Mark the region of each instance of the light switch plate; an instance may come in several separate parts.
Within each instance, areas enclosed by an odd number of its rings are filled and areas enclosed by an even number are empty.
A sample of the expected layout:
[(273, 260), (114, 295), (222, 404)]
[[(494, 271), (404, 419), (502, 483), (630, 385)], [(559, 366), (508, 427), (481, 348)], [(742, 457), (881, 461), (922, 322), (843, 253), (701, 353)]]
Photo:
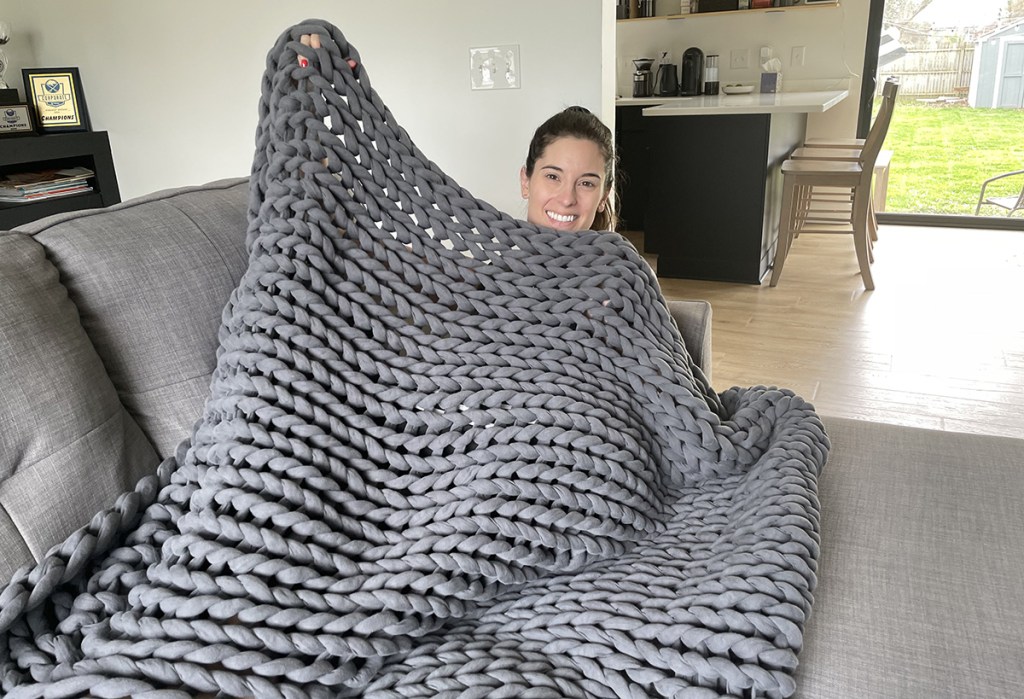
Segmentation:
[(514, 44), (486, 47), (470, 48), (471, 89), (476, 90), (505, 89), (518, 89), (521, 85), (519, 44)]

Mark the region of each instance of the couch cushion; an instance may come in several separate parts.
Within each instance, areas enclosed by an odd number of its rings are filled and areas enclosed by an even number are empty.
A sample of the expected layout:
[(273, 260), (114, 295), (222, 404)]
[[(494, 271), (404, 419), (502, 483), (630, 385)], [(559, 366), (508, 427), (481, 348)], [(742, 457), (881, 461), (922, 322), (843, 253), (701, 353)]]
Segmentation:
[(65, 214), (21, 227), (45, 246), (82, 317), (82, 322), (124, 403), (163, 458), (172, 455), (176, 446), (189, 435), (206, 397), (214, 364), (221, 313), (231, 292), (244, 271), (248, 259), (244, 249), (248, 187), (246, 179), (233, 179), (196, 187), (163, 191), (106, 209)]
[(844, 699), (1020, 696), (1024, 688), (1024, 598), (1021, 593), (1024, 570), (1024, 480), (1021, 476), (1024, 448), (1023, 440), (927, 430), (822, 417), (834, 447), (820, 480), (822, 549), (815, 600), (797, 670), (797, 696), (812, 699)]
[(0, 233), (0, 400), (0, 552), (0, 581), (6, 581), (17, 568), (37, 558), (88, 521), (96, 511), (112, 505), (117, 496), (155, 469), (159, 461), (151, 445), (122, 406), (100, 360), (80, 324), (77, 313), (43, 248), (30, 238), (16, 233)]

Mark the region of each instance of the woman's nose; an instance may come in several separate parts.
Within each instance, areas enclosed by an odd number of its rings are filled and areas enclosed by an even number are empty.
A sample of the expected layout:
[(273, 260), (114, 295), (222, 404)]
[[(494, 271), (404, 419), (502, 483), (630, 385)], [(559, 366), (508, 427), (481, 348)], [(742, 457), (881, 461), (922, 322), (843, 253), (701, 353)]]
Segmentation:
[(576, 200), (575, 187), (570, 185), (562, 185), (558, 194), (559, 201), (564, 204), (569, 205), (574, 204)]

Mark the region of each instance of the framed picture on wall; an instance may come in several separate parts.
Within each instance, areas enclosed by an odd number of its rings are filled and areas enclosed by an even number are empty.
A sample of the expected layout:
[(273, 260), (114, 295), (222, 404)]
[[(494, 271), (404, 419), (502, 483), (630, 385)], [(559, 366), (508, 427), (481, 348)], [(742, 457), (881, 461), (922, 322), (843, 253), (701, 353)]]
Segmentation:
[(32, 109), (36, 126), (41, 133), (80, 131), (91, 130), (80, 76), (78, 68), (69, 68), (26, 68), (22, 70), (25, 87), (26, 99)]

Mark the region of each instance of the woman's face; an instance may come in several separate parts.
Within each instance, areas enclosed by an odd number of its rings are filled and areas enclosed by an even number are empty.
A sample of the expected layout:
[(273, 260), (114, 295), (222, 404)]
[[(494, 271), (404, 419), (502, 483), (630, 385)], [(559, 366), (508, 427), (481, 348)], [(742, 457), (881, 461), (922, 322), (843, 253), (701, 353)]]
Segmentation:
[(551, 142), (537, 160), (532, 175), (528, 177), (525, 167), (521, 170), (521, 188), (523, 198), (528, 200), (527, 220), (534, 224), (567, 231), (591, 230), (597, 210), (602, 210), (606, 204), (606, 189), (605, 162), (598, 145), (589, 140), (572, 137), (561, 137)]

